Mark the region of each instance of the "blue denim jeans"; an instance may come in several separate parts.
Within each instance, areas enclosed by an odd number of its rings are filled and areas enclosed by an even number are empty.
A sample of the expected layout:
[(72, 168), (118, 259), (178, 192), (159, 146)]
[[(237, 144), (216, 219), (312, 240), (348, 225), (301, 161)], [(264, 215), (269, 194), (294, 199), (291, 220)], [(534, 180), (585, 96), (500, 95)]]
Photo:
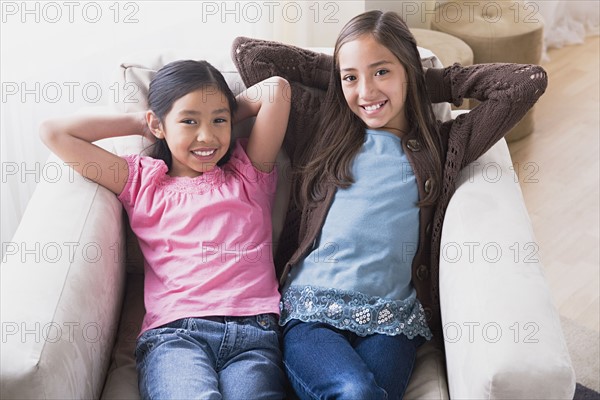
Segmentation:
[(407, 386), (414, 364), (417, 348), (426, 340), (420, 336), (410, 339), (406, 335), (389, 336), (381, 334), (375, 334), (363, 337), (357, 335), (352, 332), (341, 330), (324, 323), (293, 320), (285, 324), (283, 341), (284, 365), (291, 385), (300, 399), (346, 399), (350, 400), (391, 399), (401, 399)]
[(137, 339), (136, 356), (140, 393), (143, 399), (282, 399), (285, 395), (285, 375), (282, 368), (280, 345), (281, 337), (277, 317), (268, 314), (249, 317), (231, 317), (185, 318), (145, 332)]

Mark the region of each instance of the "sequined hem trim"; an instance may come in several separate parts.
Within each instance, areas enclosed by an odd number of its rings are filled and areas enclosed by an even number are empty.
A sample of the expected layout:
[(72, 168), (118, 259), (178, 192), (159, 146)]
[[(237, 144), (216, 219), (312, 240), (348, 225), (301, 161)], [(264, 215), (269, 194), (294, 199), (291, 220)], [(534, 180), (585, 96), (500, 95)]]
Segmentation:
[(293, 319), (298, 319), (305, 322), (312, 322), (316, 321), (327, 323), (337, 328), (352, 331), (360, 336), (364, 336), (376, 333), (393, 336), (401, 333), (412, 339), (420, 334), (428, 340), (432, 339), (432, 334), (426, 322), (424, 310), (418, 299), (400, 300), (389, 300), (375, 296), (369, 296), (358, 292), (309, 286), (291, 286), (284, 292), (280, 305), (280, 326)]

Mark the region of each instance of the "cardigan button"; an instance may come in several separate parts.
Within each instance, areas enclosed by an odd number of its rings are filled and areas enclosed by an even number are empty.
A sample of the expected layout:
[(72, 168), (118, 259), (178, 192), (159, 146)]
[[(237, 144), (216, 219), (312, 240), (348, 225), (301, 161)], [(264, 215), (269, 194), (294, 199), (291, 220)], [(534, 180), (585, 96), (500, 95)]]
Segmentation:
[(407, 141), (407, 146), (411, 151), (416, 152), (420, 151), (421, 148), (420, 145), (419, 141), (415, 139), (411, 139)]
[(434, 181), (433, 178), (428, 178), (425, 182), (424, 187), (425, 193), (429, 194), (433, 186)]
[(416, 270), (416, 275), (419, 280), (423, 281), (427, 279), (429, 275), (429, 268), (425, 265), (422, 264), (418, 266)]

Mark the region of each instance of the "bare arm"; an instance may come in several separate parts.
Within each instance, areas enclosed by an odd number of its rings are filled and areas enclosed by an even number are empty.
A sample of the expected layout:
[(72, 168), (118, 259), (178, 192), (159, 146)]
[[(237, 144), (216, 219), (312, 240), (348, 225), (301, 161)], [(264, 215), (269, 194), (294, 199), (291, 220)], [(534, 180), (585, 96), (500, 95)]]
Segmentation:
[(311, 139), (315, 133), (315, 126), (319, 119), (319, 115), (332, 74), (333, 56), (314, 52), (278, 42), (243, 37), (239, 37), (234, 40), (231, 53), (233, 61), (247, 87), (271, 76), (280, 76), (286, 79), (291, 87), (291, 107), (288, 128), (284, 138), (283, 146), (293, 165), (300, 161), (300, 157), (306, 147), (310, 145)]
[(256, 168), (264, 172), (270, 172), (281, 147), (288, 123), (291, 103), (291, 93), (289, 84), (285, 79), (275, 76), (264, 80), (249, 88), (237, 96), (239, 110), (235, 114), (235, 121), (237, 122), (252, 116), (256, 117), (246, 150), (248, 156)]
[(232, 44), (231, 56), (246, 86), (249, 87), (260, 81), (272, 76), (280, 76), (292, 83), (296, 83), (326, 91), (331, 77), (333, 62), (333, 56), (278, 42), (244, 37), (237, 37)]
[(128, 166), (126, 160), (93, 144), (97, 140), (112, 137), (132, 135), (148, 135), (149, 131), (146, 123), (146, 112), (135, 113), (95, 116), (75, 116), (48, 120), (42, 123), (40, 130), (40, 136), (49, 149), (83, 176), (103, 186), (116, 194), (120, 194), (125, 186), (128, 176)]

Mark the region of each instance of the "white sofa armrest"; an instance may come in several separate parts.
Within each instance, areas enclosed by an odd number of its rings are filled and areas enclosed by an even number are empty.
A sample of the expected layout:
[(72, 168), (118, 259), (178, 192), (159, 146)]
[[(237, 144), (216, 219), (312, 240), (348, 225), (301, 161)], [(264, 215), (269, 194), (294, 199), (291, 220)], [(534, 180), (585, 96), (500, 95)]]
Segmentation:
[(450, 397), (464, 399), (572, 399), (575, 387), (575, 376), (561, 328), (559, 318), (544, 277), (532, 228), (506, 144), (503, 139), (478, 160), (463, 170), (454, 195), (446, 213), (442, 235), (440, 266), (440, 291)]
[(16, 233), (11, 241), (3, 243), (4, 251), (0, 280), (2, 339), (0, 355), (1, 384), (0, 397), (14, 399), (58, 398), (63, 399), (99, 398), (105, 379), (121, 307), (125, 276), (123, 247), (122, 208), (114, 194), (92, 182), (87, 181), (55, 156), (51, 155)]

